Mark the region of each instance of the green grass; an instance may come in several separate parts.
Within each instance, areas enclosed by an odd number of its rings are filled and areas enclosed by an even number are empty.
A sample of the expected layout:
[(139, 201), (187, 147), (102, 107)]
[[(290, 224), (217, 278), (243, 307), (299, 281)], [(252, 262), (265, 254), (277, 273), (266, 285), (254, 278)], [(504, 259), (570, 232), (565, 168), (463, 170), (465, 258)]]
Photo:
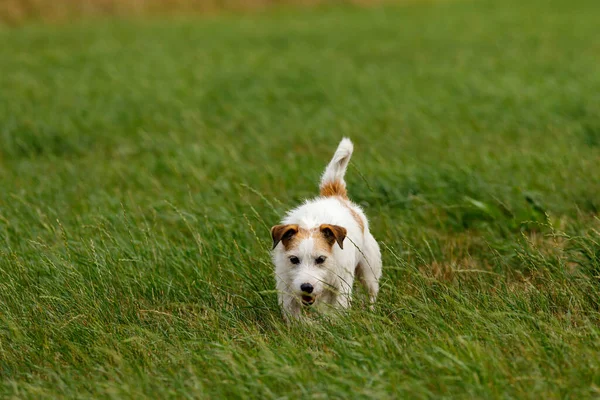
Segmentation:
[[(599, 5), (596, 0), (460, 1), (365, 9), (342, 7), (201, 19), (108, 20), (62, 26), (32, 25), (0, 32), (0, 397), (41, 398), (393, 398), (587, 398), (600, 396), (600, 183), (600, 132)], [(289, 207), (316, 193), (317, 180), (342, 135), (353, 138), (356, 150), (347, 177), (351, 197), (365, 208), (384, 253), (384, 274), (376, 311), (368, 312), (358, 291), (356, 307), (338, 319), (308, 326), (285, 326), (277, 306), (269, 254), (269, 229)]]

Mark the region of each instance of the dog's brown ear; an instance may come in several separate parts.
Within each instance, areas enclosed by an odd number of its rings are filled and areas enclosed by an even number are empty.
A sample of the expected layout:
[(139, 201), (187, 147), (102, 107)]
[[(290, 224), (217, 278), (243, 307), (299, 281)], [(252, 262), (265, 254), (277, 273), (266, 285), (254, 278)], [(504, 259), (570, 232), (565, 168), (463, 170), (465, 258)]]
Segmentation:
[(334, 242), (337, 242), (340, 248), (343, 249), (343, 242), (347, 234), (347, 230), (343, 227), (335, 225), (321, 224), (319, 228), (329, 245), (333, 246)]
[(299, 227), (295, 224), (287, 224), (285, 225), (276, 225), (271, 228), (271, 234), (273, 242), (273, 250), (281, 240), (286, 247), (289, 242), (298, 231)]

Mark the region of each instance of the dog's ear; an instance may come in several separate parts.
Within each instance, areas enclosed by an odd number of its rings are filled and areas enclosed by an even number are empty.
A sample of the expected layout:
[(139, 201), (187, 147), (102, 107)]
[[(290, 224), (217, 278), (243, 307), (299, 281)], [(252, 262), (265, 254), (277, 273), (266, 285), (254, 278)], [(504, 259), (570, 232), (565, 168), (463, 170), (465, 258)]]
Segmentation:
[(271, 234), (273, 242), (273, 250), (281, 240), (286, 247), (292, 238), (298, 231), (299, 227), (295, 224), (287, 224), (285, 225), (276, 225), (271, 228)]
[(333, 246), (334, 242), (337, 242), (340, 248), (343, 249), (343, 242), (347, 234), (347, 230), (343, 227), (335, 225), (321, 224), (319, 228), (321, 232), (330, 246)]

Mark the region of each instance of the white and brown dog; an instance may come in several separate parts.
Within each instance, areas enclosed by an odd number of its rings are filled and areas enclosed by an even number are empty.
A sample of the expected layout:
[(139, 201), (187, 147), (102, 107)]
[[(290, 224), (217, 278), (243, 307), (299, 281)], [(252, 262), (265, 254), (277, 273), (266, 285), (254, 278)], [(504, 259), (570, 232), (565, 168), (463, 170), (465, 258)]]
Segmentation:
[(327, 305), (337, 308), (348, 308), (351, 302), (352, 289), (355, 276), (360, 280), (369, 293), (371, 304), (375, 302), (378, 291), (382, 268), (380, 248), (369, 230), (367, 219), (361, 208), (348, 200), (344, 176), (354, 148), (350, 139), (344, 138), (340, 143), (332, 159), (326, 168), (320, 182), (320, 196), (305, 203), (289, 212), (280, 224), (272, 227), (271, 232), (273, 243), (273, 256), (279, 301), (286, 318), (300, 316), (302, 307), (322, 307)]

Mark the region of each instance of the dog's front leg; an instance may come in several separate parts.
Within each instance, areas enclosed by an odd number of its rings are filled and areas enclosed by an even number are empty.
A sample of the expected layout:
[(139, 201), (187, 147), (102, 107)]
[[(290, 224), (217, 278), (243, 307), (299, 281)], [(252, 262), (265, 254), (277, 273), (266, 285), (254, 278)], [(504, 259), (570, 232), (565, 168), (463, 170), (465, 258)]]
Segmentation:
[(284, 319), (288, 322), (295, 319), (299, 318), (301, 314), (301, 307), (297, 299), (290, 295), (285, 293), (280, 293), (278, 297), (279, 299), (279, 304), (281, 308), (283, 315)]
[(354, 274), (349, 270), (345, 270), (343, 274), (338, 278), (340, 279), (339, 290), (337, 297), (337, 307), (344, 309), (351, 307), (352, 291), (354, 278)]

